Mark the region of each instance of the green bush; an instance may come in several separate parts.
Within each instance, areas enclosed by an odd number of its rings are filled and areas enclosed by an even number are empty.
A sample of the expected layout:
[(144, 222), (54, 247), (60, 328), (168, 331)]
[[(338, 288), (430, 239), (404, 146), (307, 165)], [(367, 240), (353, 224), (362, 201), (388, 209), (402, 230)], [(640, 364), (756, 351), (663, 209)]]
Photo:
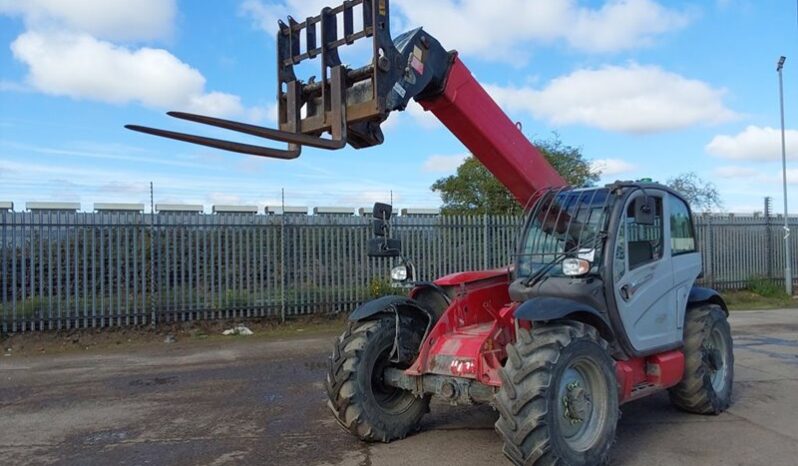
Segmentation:
[(369, 284), (369, 294), (371, 298), (378, 298), (384, 296), (396, 294), (396, 290), (392, 286), (390, 280), (376, 278), (371, 280)]
[(250, 296), (247, 292), (229, 289), (224, 292), (224, 307), (227, 309), (238, 309), (245, 308), (249, 307), (250, 303)]
[[(39, 318), (47, 314), (48, 306), (47, 298), (35, 297), (26, 298), (25, 301), (17, 302), (16, 311), (16, 315), (17, 319), (32, 319)], [(10, 319), (13, 313), (13, 304), (8, 302), (5, 308), (0, 305), (0, 317), (6, 315)], [(57, 301), (53, 301), (51, 305), (55, 308), (57, 305)]]
[(762, 277), (753, 277), (748, 280), (746, 289), (761, 296), (771, 298), (781, 298), (788, 297), (782, 285), (772, 280)]

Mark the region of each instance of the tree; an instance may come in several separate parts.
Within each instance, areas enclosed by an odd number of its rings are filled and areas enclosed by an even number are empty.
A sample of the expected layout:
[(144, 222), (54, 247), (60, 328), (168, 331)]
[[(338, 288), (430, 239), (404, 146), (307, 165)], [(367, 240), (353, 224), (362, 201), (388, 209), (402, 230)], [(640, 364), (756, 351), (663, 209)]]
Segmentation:
[[(476, 158), (470, 156), (458, 168), (456, 174), (439, 179), (431, 186), (432, 190), (440, 193), (443, 203), (442, 211), (446, 214), (521, 214), (522, 208), (506, 187), (499, 182)], [(554, 133), (550, 139), (532, 141), (549, 162), (566, 180), (571, 186), (588, 186), (599, 180), (600, 172), (592, 171), (589, 163), (581, 153), (581, 149), (566, 145), (560, 140), (558, 134)]]
[(722, 209), (722, 202), (719, 193), (714, 183), (701, 179), (695, 172), (687, 172), (670, 179), (667, 181), (667, 185), (674, 190), (680, 193), (688, 202), (693, 210), (706, 212), (715, 208)]

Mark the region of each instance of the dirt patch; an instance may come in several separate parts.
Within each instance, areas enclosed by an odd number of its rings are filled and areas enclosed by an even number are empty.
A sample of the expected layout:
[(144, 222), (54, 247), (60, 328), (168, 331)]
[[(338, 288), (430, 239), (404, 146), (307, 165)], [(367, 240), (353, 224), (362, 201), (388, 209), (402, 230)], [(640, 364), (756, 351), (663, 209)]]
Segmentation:
[[(78, 329), (12, 334), (0, 337), (0, 352), (5, 356), (23, 356), (37, 354), (55, 354), (86, 351), (111, 351), (115, 348), (124, 349), (142, 345), (194, 342), (229, 340), (244, 338), (259, 339), (281, 339), (307, 335), (337, 334), (345, 324), (346, 317), (341, 314), (336, 315), (319, 315), (295, 317), (282, 324), (279, 320), (266, 318), (256, 319), (240, 319), (220, 321), (197, 321), (166, 323), (155, 326), (136, 326), (109, 328)], [(221, 332), (241, 324), (254, 332), (253, 336), (223, 336)]]

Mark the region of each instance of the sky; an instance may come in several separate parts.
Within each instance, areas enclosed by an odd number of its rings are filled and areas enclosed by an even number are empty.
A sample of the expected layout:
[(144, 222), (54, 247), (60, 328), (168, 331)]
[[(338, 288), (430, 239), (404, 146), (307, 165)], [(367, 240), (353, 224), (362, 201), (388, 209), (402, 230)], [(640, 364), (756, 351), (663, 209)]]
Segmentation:
[[(283, 189), (286, 205), (363, 207), (392, 200), (399, 207), (438, 207), (441, 199), (429, 189), (436, 179), (453, 174), (468, 151), (435, 118), (413, 103), (406, 112), (392, 114), (384, 126), (386, 143), (370, 149), (331, 151), (306, 148), (299, 160), (283, 161), (244, 156), (125, 131), (124, 124), (133, 123), (253, 142), (248, 138), (171, 119), (164, 112), (178, 110), (215, 115), (267, 126), (275, 125), (275, 21), (290, 14), (298, 19), (315, 14), (334, 0), (0, 0), (0, 201), (13, 201), (19, 211), (27, 201), (72, 201), (91, 211), (94, 202), (148, 202), (151, 181), (156, 203), (220, 204), (280, 205)], [(689, 171), (717, 184), (728, 212), (761, 212), (764, 196), (772, 196), (778, 211), (782, 209), (779, 98), (776, 60), (787, 55), (784, 78), (790, 212), (798, 212), (798, 5), (795, 0), (707, 0), (703, 1), (607, 0), (392, 0), (392, 35), (421, 26), (459, 56), (514, 121), (520, 121), (527, 136), (546, 139), (555, 131), (564, 143), (577, 147), (602, 175), (602, 182), (648, 177), (660, 182)], [(357, 48), (342, 55), (355, 68), (367, 58)]]

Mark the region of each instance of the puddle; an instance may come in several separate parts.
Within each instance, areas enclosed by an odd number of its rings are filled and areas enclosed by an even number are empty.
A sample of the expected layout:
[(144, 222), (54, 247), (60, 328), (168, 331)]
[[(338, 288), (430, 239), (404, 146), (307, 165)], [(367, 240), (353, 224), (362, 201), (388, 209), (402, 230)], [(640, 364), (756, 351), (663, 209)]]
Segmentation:
[(97, 445), (118, 443), (127, 440), (131, 435), (125, 431), (107, 431), (105, 432), (98, 432), (90, 434), (83, 438), (82, 443), (86, 445)]

